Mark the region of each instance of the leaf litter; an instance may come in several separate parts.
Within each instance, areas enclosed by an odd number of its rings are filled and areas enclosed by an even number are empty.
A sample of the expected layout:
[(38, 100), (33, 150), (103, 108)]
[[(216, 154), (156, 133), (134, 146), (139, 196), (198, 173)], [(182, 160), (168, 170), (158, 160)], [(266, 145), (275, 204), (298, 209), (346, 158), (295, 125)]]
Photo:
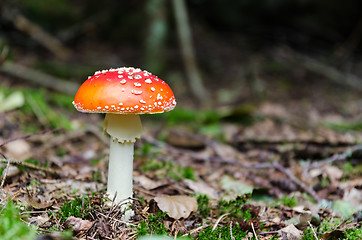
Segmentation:
[[(68, 130), (54, 131), (39, 131), (35, 134), (25, 135), (19, 127), (1, 129), (2, 175), (1, 204), (11, 201), (20, 208), (23, 220), (37, 229), (38, 233), (56, 235), (71, 228), (76, 239), (134, 239), (150, 234), (155, 240), (157, 234), (166, 234), (172, 237), (202, 238), (205, 234), (218, 234), (226, 239), (239, 239), (246, 238), (269, 239), (276, 235), (281, 239), (301, 239), (305, 232), (313, 229), (320, 238), (329, 239), (350, 229), (360, 229), (362, 205), (362, 192), (361, 171), (350, 177), (349, 172), (360, 163), (361, 151), (357, 144), (362, 138), (359, 132), (339, 132), (317, 123), (331, 121), (315, 108), (306, 120), (293, 113), (294, 109), (280, 104), (268, 103), (260, 107), (256, 114), (264, 117), (247, 127), (230, 122), (220, 123), (220, 127), (224, 132), (223, 139), (188, 129), (178, 130), (165, 129), (158, 133), (147, 132), (141, 141), (137, 142), (134, 175), (135, 193), (134, 205), (135, 217), (128, 223), (122, 221), (122, 208), (116, 205), (109, 205), (105, 197), (107, 164), (107, 141), (103, 141), (102, 129), (79, 115), (70, 117), (72, 124), (82, 127), (72, 132)], [(317, 232), (324, 221), (341, 217), (350, 219), (325, 232)], [(2, 114), (1, 126), (16, 125), (12, 120), (20, 116), (18, 111), (10, 111)], [(20, 124), (30, 119), (20, 119)], [(246, 233), (237, 235), (239, 230)], [(40, 123), (39, 130), (44, 126)]]

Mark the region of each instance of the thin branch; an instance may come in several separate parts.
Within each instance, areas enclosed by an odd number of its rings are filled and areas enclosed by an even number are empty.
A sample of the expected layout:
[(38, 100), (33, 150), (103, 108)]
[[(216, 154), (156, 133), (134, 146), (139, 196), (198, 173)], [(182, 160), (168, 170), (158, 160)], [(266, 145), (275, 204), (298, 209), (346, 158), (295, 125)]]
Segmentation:
[(222, 221), (220, 220), (224, 220), (222, 219), (224, 218), (231, 213), (226, 213), (222, 215), (218, 218), (213, 227), (212, 230), (213, 231), (217, 228), (218, 224)]
[(46, 130), (39, 133), (32, 134), (26, 135), (21, 136), (12, 138), (5, 141), (1, 143), (0, 142), (0, 147), (1, 147), (11, 142), (22, 139), (23, 140), (36, 136), (37, 136), (53, 133), (59, 131), (64, 130), (64, 128), (56, 128), (58, 129)]
[(70, 81), (64, 80), (42, 72), (26, 67), (22, 65), (7, 61), (0, 65), (0, 71), (19, 78), (39, 85), (62, 93), (70, 94), (74, 95), (79, 87), (79, 85)]
[(3, 199), (0, 201), (0, 204), (4, 203), (7, 199), (12, 198), (13, 198), (21, 192), (23, 191), (20, 189), (17, 190), (17, 191), (12, 194), (7, 196)]
[(230, 236), (232, 240), (236, 240), (235, 237), (234, 238), (232, 231), (233, 233), (233, 227), (232, 229), (233, 222), (231, 221), (229, 226)]
[(12, 165), (21, 166), (27, 168), (41, 171), (46, 172), (50, 174), (58, 174), (58, 172), (52, 169), (35, 165), (30, 163), (25, 162), (13, 159), (10, 159), (0, 158), (0, 163), (7, 163)]
[(362, 151), (362, 145), (358, 145), (354, 146), (344, 152), (339, 154), (335, 154), (332, 156), (321, 161), (315, 162), (310, 165), (306, 170), (306, 171), (310, 171), (312, 169), (319, 168), (325, 165), (340, 161), (344, 161), (350, 157), (354, 153), (360, 151)]
[(289, 169), (285, 168), (279, 163), (275, 161), (274, 163), (273, 161), (273, 167), (288, 176), (289, 179), (297, 185), (305, 192), (309, 194), (312, 198), (318, 202), (322, 201), (321, 200), (313, 189), (309, 187), (303, 182), (296, 177), (293, 173), (291, 173)]
[(5, 182), (7, 175), (10, 164), (10, 162), (5, 156), (5, 155), (0, 152), (0, 154), (6, 161), (7, 159), (7, 163), (6, 168), (3, 172), (3, 177), (1, 183), (0, 188), (2, 188)]
[(313, 227), (310, 222), (311, 221), (307, 221), (309, 225), (312, 230), (314, 236), (316, 240), (319, 240), (315, 231)]
[(194, 50), (192, 42), (192, 36), (190, 28), (185, 0), (173, 0), (172, 3), (173, 3), (174, 11), (177, 27), (179, 37), (181, 46), (182, 54), (184, 62), (188, 76), (189, 83), (193, 94), (201, 103), (207, 106), (210, 100), (209, 95), (202, 81), (202, 77), (198, 68)]
[(197, 154), (192, 151), (176, 148), (166, 143), (159, 141), (148, 135), (143, 135), (142, 140), (161, 148), (170, 153), (185, 155), (186, 155), (195, 160), (200, 161), (209, 162), (222, 163), (239, 166), (245, 168), (257, 169), (270, 168), (274, 166), (270, 163), (266, 163), (250, 164), (244, 163), (237, 161), (234, 159), (230, 159), (219, 156), (214, 156), (208, 157)]
[(254, 226), (252, 222), (251, 221), (251, 226), (255, 237), (256, 239), (257, 240), (258, 240), (257, 234), (256, 234)]
[(291, 49), (281, 49), (275, 53), (275, 57), (279, 60), (290, 64), (297, 65), (306, 69), (307, 70), (323, 76), (339, 85), (347, 86), (356, 90), (362, 91), (362, 79), (355, 75), (351, 74), (344, 73), (340, 71), (334, 67), (326, 64), (313, 58), (295, 52)]
[(351, 55), (356, 49), (360, 43), (362, 38), (362, 19), (360, 19), (360, 20), (356, 25), (354, 29), (343, 44), (335, 51), (335, 55), (340, 58), (345, 59)]
[(63, 60), (68, 60), (71, 54), (71, 50), (66, 47), (56, 38), (47, 32), (42, 28), (38, 25), (27, 18), (23, 15), (16, 9), (12, 8), (8, 6), (2, 6), (3, 10), (2, 12), (4, 17), (9, 21), (11, 21), (17, 29), (28, 34), (28, 35), (41, 44), (59, 58)]

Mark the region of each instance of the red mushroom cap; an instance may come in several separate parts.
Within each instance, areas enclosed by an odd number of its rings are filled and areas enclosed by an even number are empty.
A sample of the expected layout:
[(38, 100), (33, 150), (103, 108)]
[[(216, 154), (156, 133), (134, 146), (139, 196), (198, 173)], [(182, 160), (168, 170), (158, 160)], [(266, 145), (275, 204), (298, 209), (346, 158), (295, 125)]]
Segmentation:
[(172, 110), (176, 105), (176, 101), (173, 93), (170, 87), (162, 80), (148, 72), (137, 68), (127, 67), (100, 71), (97, 72), (82, 84), (76, 94), (73, 104), (77, 110), (82, 112), (105, 113), (128, 114), (147, 114), (160, 113)]

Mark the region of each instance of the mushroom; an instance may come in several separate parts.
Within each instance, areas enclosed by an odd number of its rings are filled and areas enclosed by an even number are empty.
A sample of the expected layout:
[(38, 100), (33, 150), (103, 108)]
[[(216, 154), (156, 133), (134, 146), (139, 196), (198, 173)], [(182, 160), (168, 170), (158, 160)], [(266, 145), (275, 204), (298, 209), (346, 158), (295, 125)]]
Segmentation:
[[(133, 165), (134, 145), (135, 141), (141, 137), (143, 130), (139, 114), (149, 114), (160, 113), (172, 110), (176, 104), (174, 95), (170, 87), (162, 80), (148, 72), (137, 68), (127, 67), (98, 71), (81, 85), (75, 96), (73, 103), (74, 107), (80, 112), (93, 113), (106, 113), (104, 124), (104, 131), (110, 135), (110, 146), (109, 163), (107, 187), (107, 193), (110, 199), (114, 199), (115, 203), (125, 202), (123, 210), (130, 205), (133, 194)], [(128, 220), (134, 213), (130, 210), (125, 212), (124, 220)]]

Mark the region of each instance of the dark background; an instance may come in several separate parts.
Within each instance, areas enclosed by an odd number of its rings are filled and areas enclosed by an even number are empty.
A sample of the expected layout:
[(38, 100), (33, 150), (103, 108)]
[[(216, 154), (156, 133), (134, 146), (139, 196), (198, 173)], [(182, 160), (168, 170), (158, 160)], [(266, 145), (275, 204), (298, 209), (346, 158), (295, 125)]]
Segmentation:
[[(353, 93), (360, 91), (362, 69), (361, 64), (362, 10), (362, 2), (358, 0), (336, 1), (318, 0), (300, 0), (296, 1), (278, 0), (245, 0), (233, 1), (211, 0), (186, 0), (189, 23), (197, 67), (211, 100), (217, 105), (236, 104), (247, 101), (262, 101), (266, 99), (280, 100), (286, 98), (312, 98), (316, 89), (331, 95), (342, 90)], [(148, 70), (162, 78), (174, 88), (177, 97), (186, 105), (199, 107), (203, 105), (193, 103), (197, 96), (190, 89), (190, 76), (185, 68), (172, 1), (163, 0), (133, 1), (105, 0), (101, 1), (89, 0), (15, 0), (13, 1), (1, 1), (0, 34), (0, 42), (2, 49), (6, 46), (9, 50), (2, 60), (18, 63), (49, 74), (81, 84), (90, 75), (96, 70), (126, 66), (133, 66)], [(59, 57), (37, 40), (26, 30), (19, 29), (14, 23), (14, 14), (20, 14), (52, 36), (59, 40), (70, 53), (66, 58)], [(328, 70), (312, 70), (305, 66), (306, 58), (315, 60)], [(351, 74), (356, 78), (358, 83), (351, 84), (343, 77)], [(334, 70), (339, 72), (339, 77), (333, 78), (329, 73)], [(18, 78), (11, 78), (12, 84), (23, 82)]]

